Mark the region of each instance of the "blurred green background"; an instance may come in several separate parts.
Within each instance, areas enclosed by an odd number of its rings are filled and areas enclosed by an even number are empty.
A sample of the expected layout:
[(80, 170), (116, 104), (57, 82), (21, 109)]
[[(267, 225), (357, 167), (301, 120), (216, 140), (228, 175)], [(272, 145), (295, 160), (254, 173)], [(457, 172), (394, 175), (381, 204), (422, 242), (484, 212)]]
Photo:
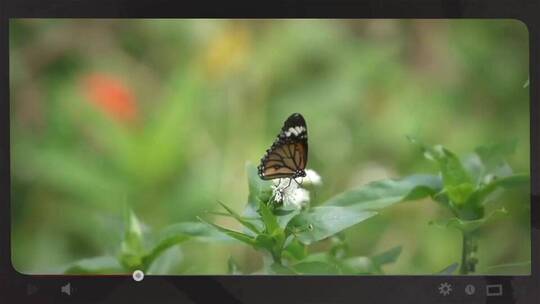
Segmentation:
[[(405, 139), (410, 134), (427, 143), (442, 144), (462, 156), (480, 145), (517, 140), (517, 150), (508, 161), (515, 171), (529, 173), (529, 116), (528, 69), (528, 32), (520, 22), (509, 20), (422, 20), (141, 20), (11, 19), (10, 38), (12, 262), (17, 271), (28, 273), (57, 273), (74, 260), (117, 252), (123, 231), (123, 211), (130, 205), (143, 223), (146, 231), (154, 231), (176, 222), (193, 220), (206, 211), (218, 209), (217, 199), (241, 211), (247, 197), (246, 161), (256, 164), (278, 132), (285, 118), (293, 112), (301, 112), (308, 121), (310, 152), (308, 165), (323, 177), (323, 186), (312, 193), (312, 205), (348, 189), (378, 179), (437, 172)], [(384, 268), (388, 274), (430, 274), (460, 260), (461, 240), (458, 231), (430, 226), (427, 222), (449, 215), (440, 206), (427, 200), (402, 203), (346, 231), (346, 238), (355, 255), (370, 255), (402, 244), (403, 251), (397, 262)], [(505, 205), (511, 214), (485, 228), (480, 237), (478, 273), (529, 274), (529, 267), (490, 267), (530, 260), (529, 194), (516, 191), (505, 194), (496, 204)], [(230, 255), (249, 273), (263, 264), (259, 253), (241, 244), (213, 244), (187, 241), (175, 253), (175, 264), (165, 269), (164, 273), (213, 274), (226, 273)], [(236, 229), (236, 222), (216, 217), (217, 222)]]

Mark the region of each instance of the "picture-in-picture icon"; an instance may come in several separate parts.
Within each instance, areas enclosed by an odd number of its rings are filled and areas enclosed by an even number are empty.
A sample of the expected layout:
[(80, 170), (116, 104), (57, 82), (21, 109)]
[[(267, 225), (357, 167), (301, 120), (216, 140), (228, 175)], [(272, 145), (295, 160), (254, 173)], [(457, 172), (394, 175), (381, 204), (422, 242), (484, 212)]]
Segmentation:
[(502, 284), (495, 284), (491, 285), (487, 285), (486, 288), (486, 295), (489, 296), (502, 296), (503, 293)]

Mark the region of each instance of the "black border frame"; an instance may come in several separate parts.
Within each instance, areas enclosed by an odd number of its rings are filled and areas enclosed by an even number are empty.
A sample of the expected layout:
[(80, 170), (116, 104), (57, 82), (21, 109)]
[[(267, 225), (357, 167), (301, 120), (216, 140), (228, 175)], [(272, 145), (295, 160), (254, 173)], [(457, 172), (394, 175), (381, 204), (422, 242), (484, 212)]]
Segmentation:
[[(332, 0), (283, 0), (261, 3), (242, 1), (228, 1), (219, 7), (207, 0), (185, 3), (168, 0), (145, 0), (139, 1), (117, 0), (105, 2), (77, 0), (6, 0), (0, 4), (0, 84), (0, 137), (1, 141), (0, 162), (1, 181), (0, 218), (0, 303), (93, 303), (144, 302), (155, 301), (161, 303), (228, 303), (472, 303), (540, 303), (540, 160), (540, 131), (535, 129), (540, 119), (540, 61), (540, 0)], [(520, 20), (529, 29), (531, 138), (531, 206), (532, 276), (310, 276), (306, 277), (250, 276), (147, 276), (143, 282), (136, 282), (129, 276), (35, 276), (20, 274), (12, 267), (10, 243), (10, 192), (9, 105), (9, 18), (36, 18), (40, 17), (80, 17), (111, 18), (140, 17), (155, 18), (159, 17), (260, 18), (292, 17), (299, 18), (507, 18)], [(484, 297), (485, 284), (502, 284), (505, 292), (501, 297)], [(450, 282), (456, 291), (455, 295), (445, 297), (438, 295), (437, 286), (442, 282)], [(459, 292), (467, 284), (474, 284), (478, 289), (477, 295), (468, 297)], [(75, 289), (72, 296), (61, 295), (60, 287), (69, 281)], [(27, 284), (33, 284), (39, 288), (35, 294), (27, 295)]]

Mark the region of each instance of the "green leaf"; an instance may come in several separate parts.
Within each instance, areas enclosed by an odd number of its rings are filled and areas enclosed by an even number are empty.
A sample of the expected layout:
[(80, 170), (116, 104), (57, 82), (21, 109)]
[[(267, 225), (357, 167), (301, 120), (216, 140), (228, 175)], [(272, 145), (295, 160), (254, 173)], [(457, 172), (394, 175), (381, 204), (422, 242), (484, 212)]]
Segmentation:
[(255, 239), (256, 247), (261, 248), (263, 248), (271, 252), (273, 251), (273, 250), (276, 245), (276, 240), (271, 236), (267, 234), (258, 234)]
[(397, 260), (402, 251), (402, 246), (396, 246), (386, 251), (376, 255), (371, 258), (372, 262), (377, 266), (381, 266), (386, 264), (393, 263)]
[(331, 237), (332, 246), (328, 251), (329, 254), (333, 257), (337, 259), (341, 259), (348, 255), (349, 250), (349, 246), (345, 240), (345, 236), (343, 232), (340, 232)]
[(262, 201), (259, 205), (259, 212), (264, 223), (265, 224), (266, 230), (269, 234), (273, 234), (277, 232), (280, 228), (276, 217), (273, 213), (271, 209), (263, 202)]
[(487, 216), (480, 219), (472, 220), (465, 220), (455, 217), (448, 219), (436, 221), (432, 221), (428, 224), (442, 227), (449, 227), (457, 229), (466, 233), (473, 232), (485, 224), (497, 219), (507, 214), (509, 212), (504, 208), (495, 210)]
[(432, 199), (440, 203), (444, 206), (451, 209), (453, 208), (451, 204), (450, 200), (446, 191), (446, 189), (444, 189), (440, 192), (439, 192), (432, 196)]
[(488, 201), (488, 197), (498, 189), (508, 189), (520, 186), (529, 185), (530, 181), (530, 176), (527, 174), (518, 174), (499, 178), (494, 180), (490, 183), (484, 186), (480, 189), (475, 192), (471, 197), (471, 204), (484, 205)]
[(183, 223), (178, 223), (168, 226), (161, 231), (159, 239), (164, 240), (177, 237), (180, 238), (187, 236), (193, 239), (204, 241), (230, 241), (231, 238), (218, 231), (211, 226), (205, 223), (199, 222), (181, 222)]
[(485, 173), (492, 173), (499, 168), (506, 165), (505, 157), (509, 156), (515, 152), (517, 145), (517, 140), (485, 146), (476, 147), (475, 152), (480, 159), (484, 167)]
[(288, 210), (279, 208), (281, 209), (278, 209), (274, 210), (274, 214), (277, 218), (277, 220), (278, 224), (281, 229), (285, 229), (290, 221), (297, 215), (302, 211), (299, 209), (292, 209)]
[(308, 254), (306, 246), (297, 240), (295, 238), (291, 243), (286, 246), (284, 250), (284, 253), (297, 260), (301, 260), (305, 258)]
[(218, 202), (227, 212), (239, 222), (254, 233), (259, 234), (260, 232), (258, 228), (252, 223), (241, 216), (235, 212), (227, 206), (221, 202)]
[(402, 246), (397, 246), (388, 250), (376, 255), (369, 257), (360, 256), (348, 258), (342, 261), (340, 264), (340, 266), (346, 274), (364, 274), (383, 273), (382, 266), (387, 264), (394, 263), (398, 258), (402, 250)]
[(128, 210), (128, 218), (125, 235), (124, 242), (125, 246), (130, 252), (139, 253), (143, 253), (143, 244), (142, 229), (139, 221), (135, 214), (132, 210)]
[[(235, 218), (235, 217), (230, 214), (231, 213), (225, 212), (211, 211), (207, 211), (206, 214), (210, 214), (213, 215), (226, 217)], [(241, 216), (243, 220), (252, 222), (252, 223), (257, 221), (260, 220), (259, 216), (257, 215), (255, 216)], [(260, 230), (259, 226), (258, 228), (257, 226), (256, 229)]]
[[(377, 212), (360, 210), (353, 207), (325, 206), (318, 206), (306, 212), (301, 213), (292, 220), (289, 225), (290, 230), (295, 231), (300, 231), (297, 235), (298, 239), (306, 245), (329, 237), (345, 229), (361, 222), (377, 214)], [(312, 228), (307, 230), (306, 227)]]
[(127, 273), (130, 271), (123, 268), (115, 257), (109, 256), (102, 256), (98, 257), (80, 260), (71, 264), (64, 272), (66, 274), (122, 274)]
[(472, 155), (465, 160), (465, 164), (469, 172), (475, 179), (477, 184), (482, 185), (490, 182), (495, 178), (505, 177), (513, 174), (513, 170), (508, 164), (505, 159), (506, 157), (514, 152), (517, 146), (517, 140), (511, 141), (485, 146), (477, 147)]
[(121, 246), (120, 259), (122, 263), (126, 268), (131, 270), (139, 267), (142, 265), (144, 252), (143, 239), (141, 226), (136, 216), (132, 210), (127, 210), (127, 222), (123, 240)]
[(303, 262), (296, 264), (290, 267), (296, 272), (302, 274), (327, 275), (325, 274), (341, 274), (340, 270), (334, 265), (329, 263), (314, 261), (316, 262)]
[(147, 265), (145, 271), (144, 269), (145, 274), (154, 275), (163, 275), (178, 274), (178, 268), (184, 261), (181, 248), (177, 245), (173, 245), (160, 253), (152, 262)]
[(342, 193), (326, 201), (323, 205), (340, 206), (353, 206), (359, 210), (376, 210), (391, 206), (396, 203), (409, 200), (416, 200), (433, 195), (442, 189), (441, 179), (437, 176), (433, 175), (414, 175), (399, 179), (390, 179), (372, 182), (359, 188)]
[(339, 264), (344, 274), (369, 274), (373, 273), (376, 267), (374, 265), (372, 259), (364, 256), (358, 256), (354, 257), (351, 257), (344, 260)]
[(475, 189), (474, 185), (470, 183), (465, 183), (457, 185), (454, 186), (450, 185), (446, 187), (446, 193), (451, 200), (458, 205), (463, 205), (470, 197), (473, 193)]
[(525, 273), (529, 273), (531, 268), (531, 261), (526, 261), (522, 262), (510, 263), (495, 265), (493, 265), (485, 267), (485, 271), (491, 274), (508, 274)]
[(263, 180), (258, 176), (258, 171), (256, 167), (252, 164), (248, 162), (246, 165), (246, 170), (248, 179), (249, 193), (248, 198), (248, 202), (251, 206), (256, 207), (262, 203), (266, 203), (270, 200), (271, 196), (271, 187), (272, 183), (271, 181)]
[(256, 226), (259, 231), (264, 231), (265, 227), (265, 225), (258, 210), (258, 204), (257, 206), (251, 205), (253, 204), (247, 203), (244, 210), (242, 213), (242, 217), (246, 220), (250, 221), (252, 224)]
[(321, 253), (309, 254), (306, 258), (302, 260), (302, 263), (315, 262), (333, 265), (339, 270), (339, 273), (349, 275), (368, 274), (372, 274), (378, 272), (380, 273), (380, 267), (376, 267), (371, 258), (364, 256), (359, 256), (351, 257), (343, 259), (336, 259), (331, 255), (326, 252), (319, 252)]
[(459, 263), (454, 263), (446, 267), (442, 270), (436, 273), (438, 274), (445, 275), (449, 275), (454, 274), (459, 267)]
[(154, 247), (143, 257), (142, 261), (144, 266), (143, 270), (147, 270), (158, 257), (164, 252), (173, 246), (177, 245), (191, 238), (187, 235), (178, 233), (167, 233), (162, 235), (160, 239)]
[(302, 262), (318, 262), (331, 263), (335, 262), (336, 259), (327, 252), (316, 252), (318, 253), (314, 253), (310, 254), (303, 259)]
[(459, 206), (465, 202), (472, 193), (474, 189), (474, 185), (472, 180), (468, 173), (459, 159), (454, 153), (440, 145), (432, 147), (424, 144), (413, 138), (409, 137), (409, 140), (421, 150), (426, 158), (437, 163), (442, 176), (444, 185), (447, 190), (448, 197)]
[(221, 232), (232, 238), (245, 243), (252, 246), (256, 246), (257, 245), (255, 239), (248, 235), (228, 229), (212, 223), (206, 221), (199, 217), (198, 218), (200, 221), (209, 225)]

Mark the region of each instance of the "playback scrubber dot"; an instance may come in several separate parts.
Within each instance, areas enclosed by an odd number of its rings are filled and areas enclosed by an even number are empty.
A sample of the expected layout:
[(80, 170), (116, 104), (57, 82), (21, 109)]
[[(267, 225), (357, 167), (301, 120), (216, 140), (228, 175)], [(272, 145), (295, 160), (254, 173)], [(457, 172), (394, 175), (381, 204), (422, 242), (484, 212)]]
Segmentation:
[(139, 270), (137, 270), (133, 272), (133, 279), (138, 282), (142, 281), (144, 277), (144, 275), (143, 271)]

